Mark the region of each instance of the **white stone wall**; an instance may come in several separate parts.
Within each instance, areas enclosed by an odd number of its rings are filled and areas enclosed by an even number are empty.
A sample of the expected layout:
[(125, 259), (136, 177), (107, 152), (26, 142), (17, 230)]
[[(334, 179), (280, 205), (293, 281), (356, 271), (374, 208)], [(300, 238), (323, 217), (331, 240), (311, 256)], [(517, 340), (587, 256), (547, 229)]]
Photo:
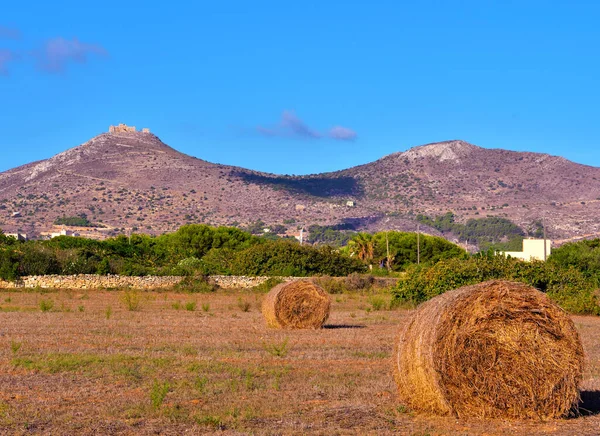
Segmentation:
[[(118, 288), (151, 289), (169, 288), (179, 283), (185, 277), (177, 276), (153, 276), (131, 277), (130, 276), (81, 274), (82, 275), (59, 275), (31, 276), (23, 277), (16, 282), (9, 282), (0, 280), (0, 288), (25, 288), (84, 289)], [(268, 277), (222, 276), (213, 276), (209, 279), (223, 289), (250, 288), (261, 284), (270, 278)], [(293, 280), (294, 278), (289, 277), (282, 280)]]

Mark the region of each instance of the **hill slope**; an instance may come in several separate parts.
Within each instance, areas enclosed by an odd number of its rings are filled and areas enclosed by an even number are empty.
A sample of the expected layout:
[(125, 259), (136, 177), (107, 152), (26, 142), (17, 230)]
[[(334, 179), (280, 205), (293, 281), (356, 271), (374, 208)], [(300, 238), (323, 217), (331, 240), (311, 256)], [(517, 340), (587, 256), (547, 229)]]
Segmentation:
[(449, 141), (416, 147), (402, 153), (395, 153), (372, 163), (339, 172), (339, 175), (358, 179), (366, 195), (362, 203), (378, 210), (418, 210), (430, 215), (438, 215), (450, 210), (463, 219), (490, 215), (507, 217), (525, 228), (534, 221), (544, 219), (555, 237), (600, 231), (597, 215), (600, 210), (600, 168), (577, 164), (560, 157), (536, 153), (481, 148), (463, 141)]
[[(247, 223), (261, 218), (270, 224), (292, 219), (302, 222), (317, 222), (326, 223), (355, 217), (357, 210), (338, 206), (341, 200), (331, 200), (330, 196), (338, 190), (340, 179), (307, 178), (302, 180), (292, 180), (229, 166), (214, 164), (183, 154), (162, 143), (155, 135), (138, 132), (134, 133), (102, 134), (83, 144), (46, 160), (25, 165), (0, 174), (0, 228), (7, 232), (19, 229), (34, 234), (50, 228), (57, 217), (85, 214), (91, 222), (101, 222), (117, 232), (134, 228), (151, 233), (159, 233), (175, 229), (188, 222), (205, 222), (215, 224)], [(315, 192), (323, 198), (315, 197)]]
[(83, 144), (46, 160), (25, 165), (0, 174), (0, 227), (6, 232), (19, 230), (34, 234), (50, 229), (57, 217), (86, 214), (90, 221), (103, 223), (114, 233), (136, 230), (155, 234), (173, 230), (186, 223), (242, 224), (261, 219), (268, 224), (286, 223), (291, 230), (300, 225), (345, 223), (357, 228), (413, 230), (415, 226), (413, 216), (418, 213), (437, 215), (452, 209), (459, 219), (492, 215), (505, 216), (524, 227), (545, 217), (551, 236), (556, 238), (600, 232), (596, 218), (600, 209), (600, 169), (571, 162), (564, 159), (543, 154), (484, 149), (462, 141), (449, 141), (416, 147), (404, 152), (392, 154), (374, 162), (337, 172), (308, 176), (286, 177), (210, 163), (181, 153), (163, 143), (154, 134), (138, 133), (102, 134)]

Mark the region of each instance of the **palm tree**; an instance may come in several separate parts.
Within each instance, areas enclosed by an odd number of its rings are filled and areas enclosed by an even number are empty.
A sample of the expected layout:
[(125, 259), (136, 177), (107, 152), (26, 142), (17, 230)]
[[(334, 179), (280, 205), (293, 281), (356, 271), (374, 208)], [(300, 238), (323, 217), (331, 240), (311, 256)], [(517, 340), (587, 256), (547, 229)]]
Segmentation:
[(374, 240), (372, 235), (364, 232), (359, 232), (352, 238), (348, 245), (350, 250), (350, 254), (355, 255), (361, 260), (365, 262), (371, 263), (374, 256)]

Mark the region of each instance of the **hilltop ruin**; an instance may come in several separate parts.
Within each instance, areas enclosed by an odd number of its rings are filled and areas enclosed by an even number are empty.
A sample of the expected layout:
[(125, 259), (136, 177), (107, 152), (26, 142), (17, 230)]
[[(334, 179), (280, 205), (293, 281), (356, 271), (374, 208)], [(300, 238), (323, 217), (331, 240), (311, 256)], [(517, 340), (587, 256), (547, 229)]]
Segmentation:
[[(109, 133), (134, 133), (137, 131), (135, 126), (129, 126), (125, 124), (121, 123), (116, 126), (112, 125), (109, 126)], [(148, 128), (142, 128), (141, 133), (150, 133), (150, 129)]]

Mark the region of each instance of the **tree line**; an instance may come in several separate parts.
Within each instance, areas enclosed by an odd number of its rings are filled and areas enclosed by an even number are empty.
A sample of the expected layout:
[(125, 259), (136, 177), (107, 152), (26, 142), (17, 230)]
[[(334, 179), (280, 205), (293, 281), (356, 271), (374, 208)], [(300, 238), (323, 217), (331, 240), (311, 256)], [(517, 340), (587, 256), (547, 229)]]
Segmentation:
[[(81, 237), (61, 236), (46, 241), (18, 241), (0, 234), (0, 278), (11, 279), (29, 275), (66, 274), (174, 275), (209, 274), (238, 275), (297, 276), (325, 275), (337, 276), (374, 271), (384, 274), (402, 270), (417, 260), (417, 238), (415, 234), (400, 232), (382, 232), (374, 234), (358, 233), (353, 236), (345, 247), (301, 245), (295, 240), (259, 237), (234, 227), (213, 227), (202, 224), (184, 225), (175, 232), (154, 237), (142, 234), (122, 235), (100, 241)], [(447, 258), (465, 256), (465, 252), (457, 246), (441, 238), (420, 235), (421, 262), (430, 263)]]

